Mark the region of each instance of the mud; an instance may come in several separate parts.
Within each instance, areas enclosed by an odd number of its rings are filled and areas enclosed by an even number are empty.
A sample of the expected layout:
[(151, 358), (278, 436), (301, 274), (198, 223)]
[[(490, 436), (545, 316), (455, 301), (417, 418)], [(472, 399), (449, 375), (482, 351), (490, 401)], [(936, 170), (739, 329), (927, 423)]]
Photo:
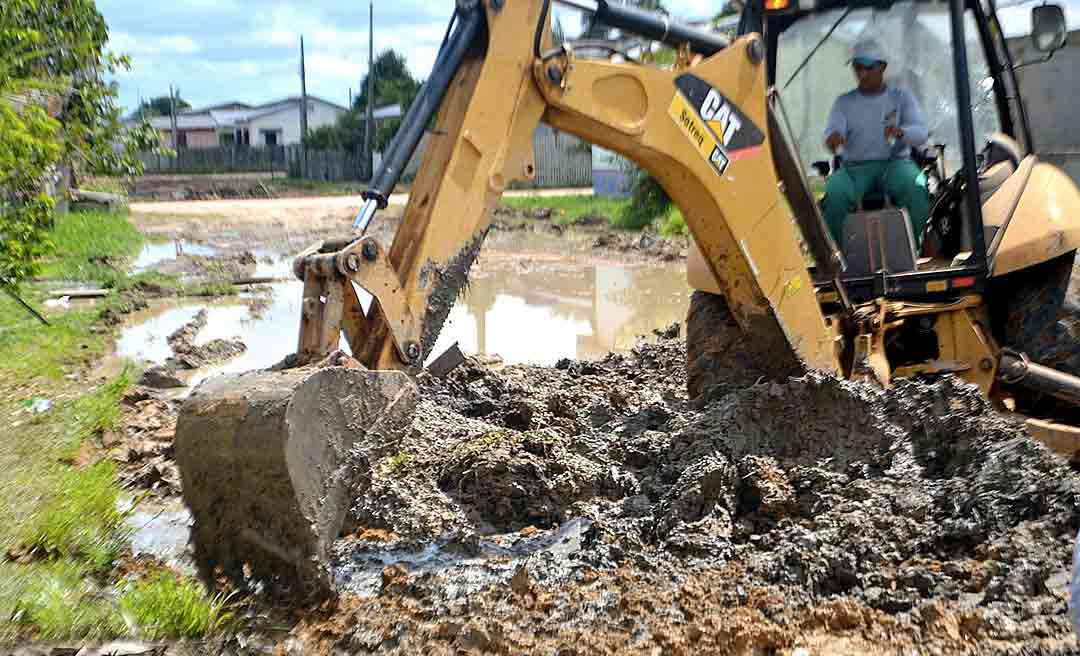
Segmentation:
[(635, 233), (629, 233), (613, 231), (608, 231), (600, 234), (592, 241), (592, 248), (642, 255), (662, 261), (672, 261), (683, 260), (687, 257), (688, 247), (688, 240), (684, 238), (670, 238), (646, 231)]
[(197, 369), (226, 361), (245, 352), (247, 347), (239, 338), (231, 339), (215, 339), (203, 344), (197, 344), (196, 339), (200, 331), (207, 325), (208, 316), (205, 308), (198, 312), (195, 318), (168, 336), (167, 342), (174, 355), (166, 361), (165, 366), (172, 369)]
[(351, 511), (346, 535), (334, 548), (341, 596), (328, 614), (313, 613), (293, 631), (286, 653), (455, 653), (461, 649), (505, 653), (760, 653), (804, 647), (812, 653), (1017, 653), (1017, 649), (1075, 648), (1065, 612), (1071, 542), (1080, 523), (1077, 508), (1080, 479), (1066, 464), (1029, 438), (1017, 422), (996, 413), (976, 390), (949, 376), (935, 383), (903, 381), (890, 392), (816, 375), (738, 389), (697, 410), (684, 399), (683, 343), (671, 340), (598, 362), (564, 361), (554, 368), (515, 366), (493, 371), (471, 360), (443, 381), (422, 378), (423, 397), (412, 430), (378, 469)]
[(232, 280), (253, 275), (255, 271), (257, 262), (256, 257), (249, 251), (242, 251), (238, 253), (215, 255), (181, 254), (172, 259), (160, 263), (153, 268), (159, 273), (191, 279), (214, 280)]

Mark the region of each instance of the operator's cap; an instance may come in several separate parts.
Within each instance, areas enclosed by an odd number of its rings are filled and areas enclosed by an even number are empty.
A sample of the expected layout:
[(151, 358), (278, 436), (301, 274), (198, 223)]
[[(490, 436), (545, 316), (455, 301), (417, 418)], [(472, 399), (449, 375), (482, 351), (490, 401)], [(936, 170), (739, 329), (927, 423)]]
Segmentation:
[(883, 49), (876, 40), (867, 39), (857, 42), (853, 47), (851, 63), (863, 66), (873, 66), (878, 64), (887, 62), (887, 58)]

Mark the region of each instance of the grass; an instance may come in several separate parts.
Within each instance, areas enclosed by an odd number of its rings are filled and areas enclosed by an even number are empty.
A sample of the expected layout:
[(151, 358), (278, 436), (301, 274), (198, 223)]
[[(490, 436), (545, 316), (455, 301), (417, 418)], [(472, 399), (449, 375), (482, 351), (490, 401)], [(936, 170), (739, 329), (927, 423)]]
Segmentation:
[(459, 459), (476, 457), (488, 451), (497, 445), (512, 438), (514, 434), (511, 431), (503, 429), (497, 429), (483, 434), (457, 445), (451, 450), (451, 459)]
[(673, 203), (661, 221), (659, 230), (662, 235), (666, 237), (685, 237), (689, 235), (689, 230), (684, 218), (677, 206), (676, 207)]
[(388, 474), (396, 478), (401, 478), (408, 474), (416, 464), (416, 459), (413, 454), (400, 452), (386, 459), (385, 469)]
[(519, 197), (506, 197), (501, 200), (503, 205), (519, 211), (546, 209), (553, 210), (553, 221), (562, 225), (572, 225), (588, 217), (601, 217), (613, 225), (629, 202), (629, 200), (580, 195), (541, 197), (537, 196)]
[(137, 631), (142, 637), (153, 640), (184, 638), (195, 638), (224, 631), (232, 627), (236, 619), (229, 597), (223, 594), (210, 596), (204, 586), (196, 581), (180, 578), (168, 572), (158, 572), (147, 577), (128, 582), (121, 586), (119, 608), (124, 617), (137, 627)]
[(356, 195), (365, 190), (367, 185), (355, 182), (331, 182), (293, 178), (276, 178), (264, 181), (268, 188), (279, 193), (302, 192), (320, 195)]
[(137, 254), (143, 243), (143, 238), (136, 228), (128, 221), (126, 212), (94, 212), (71, 213), (58, 216), (52, 235), (57, 251), (45, 262), (40, 275), (44, 278), (78, 281), (92, 281), (113, 287), (123, 275), (114, 265)]
[[(52, 326), (41, 326), (7, 297), (0, 295), (0, 421), (5, 429), (0, 438), (0, 645), (27, 639), (55, 641), (110, 638), (135, 632), (164, 637), (188, 637), (223, 627), (229, 612), (227, 600), (209, 596), (201, 586), (190, 580), (149, 578), (143, 583), (120, 583), (117, 564), (127, 545), (126, 517), (118, 507), (123, 494), (116, 481), (114, 464), (108, 460), (71, 466), (86, 440), (121, 425), (120, 401), (131, 385), (132, 371), (125, 370), (97, 387), (64, 376), (91, 368), (109, 352), (114, 334), (100, 324), (100, 308), (48, 312)], [(103, 270), (91, 259), (97, 257), (123, 258), (136, 253), (142, 240), (123, 214), (89, 213), (60, 216), (52, 234), (59, 256), (46, 266), (46, 276), (99, 282)], [(54, 405), (45, 413), (29, 414), (24, 403), (34, 397), (51, 399)], [(37, 302), (44, 294), (32, 285), (21, 290), (26, 298)], [(122, 273), (113, 282), (120, 288), (132, 284)], [(8, 553), (19, 562), (3, 559)]]
[[(126, 277), (117, 283), (117, 291), (143, 293), (161, 296), (221, 297), (237, 294), (237, 290), (230, 280), (226, 279), (224, 271), (217, 272), (221, 277), (203, 282), (191, 283), (184, 282), (178, 277), (153, 271), (147, 271)], [(208, 273), (215, 273), (212, 268), (207, 268)]]
[(115, 194), (123, 198), (127, 198), (128, 194), (128, 187), (123, 178), (107, 177), (94, 177), (82, 181), (79, 186), (80, 190), (102, 192)]
[(93, 583), (79, 563), (56, 561), (25, 566), (0, 563), (0, 613), (4, 614), (0, 622), (0, 644), (11, 644), (30, 632), (39, 640), (54, 641), (70, 639), (75, 636), (89, 640), (103, 640), (122, 634), (125, 630), (125, 623), (114, 602)]

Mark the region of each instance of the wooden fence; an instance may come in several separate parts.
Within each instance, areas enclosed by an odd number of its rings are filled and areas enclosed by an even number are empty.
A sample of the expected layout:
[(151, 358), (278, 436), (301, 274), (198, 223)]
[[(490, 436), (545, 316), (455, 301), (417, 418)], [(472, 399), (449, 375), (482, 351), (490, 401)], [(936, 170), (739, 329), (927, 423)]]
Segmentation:
[[(303, 163), (304, 154), (300, 144), (273, 147), (223, 147), (179, 150), (176, 157), (165, 157), (150, 153), (140, 155), (147, 173), (227, 173), (285, 171), (292, 177), (333, 182), (368, 180), (359, 152), (307, 149), (306, 175)], [(592, 158), (590, 145), (566, 133), (560, 133), (545, 125), (540, 125), (534, 136), (537, 173), (534, 183), (514, 185), (520, 188), (587, 187), (592, 185)], [(403, 174), (403, 182), (410, 182), (418, 170), (432, 134), (426, 133)], [(375, 161), (377, 167), (382, 155), (376, 152)]]
[(169, 173), (186, 174), (268, 172), (286, 170), (286, 146), (243, 147), (221, 146), (212, 148), (198, 149), (178, 149), (174, 158), (154, 153), (140, 153), (139, 158), (143, 163), (146, 174)]

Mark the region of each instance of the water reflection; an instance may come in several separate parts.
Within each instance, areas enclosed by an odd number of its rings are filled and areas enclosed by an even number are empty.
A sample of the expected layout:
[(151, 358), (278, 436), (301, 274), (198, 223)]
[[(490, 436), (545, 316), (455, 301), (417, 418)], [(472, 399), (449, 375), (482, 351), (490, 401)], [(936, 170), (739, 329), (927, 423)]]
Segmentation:
[(602, 357), (612, 351), (625, 351), (633, 347), (639, 336), (684, 320), (689, 296), (683, 266), (633, 267), (613, 265), (597, 265), (577, 272), (567, 273), (537, 272), (495, 276), (473, 280), (466, 295), (452, 310), (433, 352), (438, 354), (457, 341), (464, 352), (501, 356), (506, 363), (553, 364), (562, 358), (593, 359)]
[[(601, 264), (568, 272), (521, 272), (475, 277), (468, 290), (451, 311), (433, 353), (437, 355), (456, 342), (466, 354), (500, 355), (506, 363), (553, 364), (562, 358), (595, 359), (612, 352), (632, 349), (639, 336), (684, 320), (689, 296), (683, 265), (627, 266)], [(191, 373), (190, 385), (216, 373), (245, 371), (267, 367), (296, 349), (303, 286), (298, 280), (271, 285), (272, 294), (261, 303), (232, 299), (163, 305), (136, 317), (120, 336), (116, 348), (123, 358), (161, 362), (171, 354), (165, 337), (193, 318), (200, 308), (208, 308), (208, 322), (196, 341), (201, 344), (216, 338), (242, 337), (248, 348), (246, 353), (219, 367)]]
[(200, 244), (187, 242), (183, 240), (171, 240), (163, 242), (150, 242), (145, 244), (132, 266), (133, 271), (137, 273), (148, 269), (154, 265), (170, 260), (174, 260), (181, 255), (213, 256), (218, 252), (212, 247)]

